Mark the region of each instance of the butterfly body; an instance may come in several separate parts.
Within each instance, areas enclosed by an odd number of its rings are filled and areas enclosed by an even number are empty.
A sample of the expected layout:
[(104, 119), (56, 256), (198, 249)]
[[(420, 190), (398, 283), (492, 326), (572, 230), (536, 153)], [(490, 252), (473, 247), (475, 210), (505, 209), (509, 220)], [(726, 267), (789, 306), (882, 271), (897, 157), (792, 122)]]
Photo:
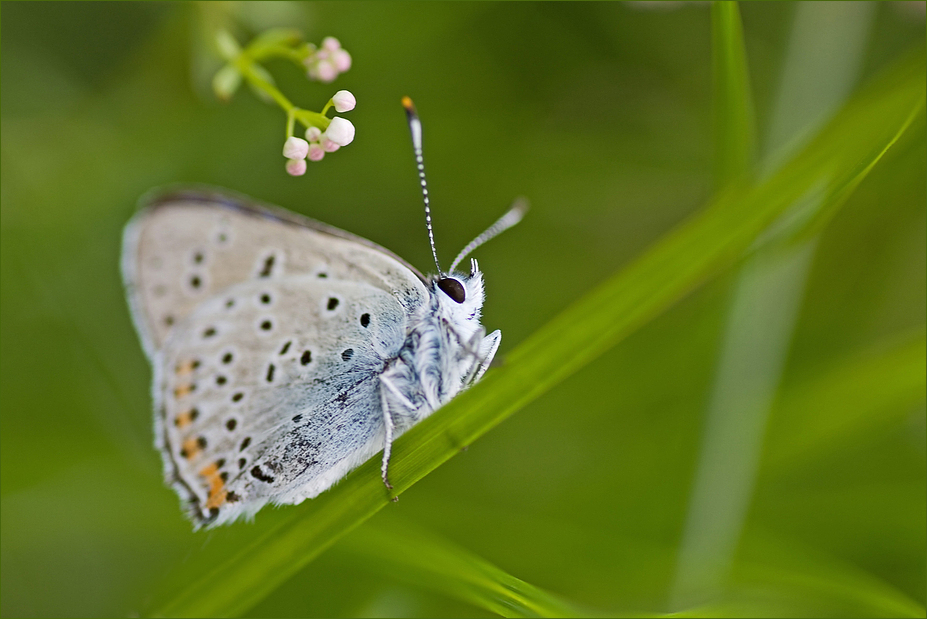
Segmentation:
[(292, 504), (316, 496), (382, 449), (384, 482), (392, 440), (479, 379), (496, 352), (501, 336), (498, 331), (486, 336), (479, 320), (484, 297), (482, 276), (474, 260), (470, 272), (427, 278), (388, 251), (358, 237), (276, 208), (257, 205), (245, 198), (211, 190), (183, 190), (154, 197), (128, 224), (124, 238), (123, 272), (133, 317), (154, 370), (155, 442), (162, 455), (166, 479), (177, 490), (196, 526), (214, 526), (252, 515), (267, 503)]

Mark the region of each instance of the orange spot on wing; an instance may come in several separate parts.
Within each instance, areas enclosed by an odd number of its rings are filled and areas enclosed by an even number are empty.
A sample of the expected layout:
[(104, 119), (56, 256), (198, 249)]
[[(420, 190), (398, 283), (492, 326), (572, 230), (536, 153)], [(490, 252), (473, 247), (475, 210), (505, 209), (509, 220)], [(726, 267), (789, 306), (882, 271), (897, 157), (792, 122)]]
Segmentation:
[(204, 507), (211, 509), (221, 507), (227, 500), (228, 492), (224, 489), (225, 481), (219, 470), (218, 464), (214, 462), (201, 469), (199, 474), (207, 479), (209, 486), (209, 495)]
[(227, 492), (220, 486), (217, 488), (210, 488), (210, 494), (204, 506), (209, 509), (221, 507), (227, 500)]
[(218, 473), (218, 469), (217, 464), (213, 462), (208, 465), (202, 469), (199, 473), (202, 476), (208, 478)]
[(201, 450), (200, 443), (196, 437), (192, 437), (183, 441), (181, 451), (181, 455), (187, 459), (193, 459)]
[(180, 376), (192, 374), (193, 371), (198, 364), (193, 360), (190, 360), (179, 363), (176, 367), (176, 374)]
[(178, 386), (174, 391), (175, 398), (179, 398), (183, 397), (192, 393), (195, 387), (193, 383), (189, 383), (182, 385)]
[(193, 419), (192, 409), (180, 414), (174, 419), (174, 423), (176, 427), (180, 428), (184, 428), (192, 423)]

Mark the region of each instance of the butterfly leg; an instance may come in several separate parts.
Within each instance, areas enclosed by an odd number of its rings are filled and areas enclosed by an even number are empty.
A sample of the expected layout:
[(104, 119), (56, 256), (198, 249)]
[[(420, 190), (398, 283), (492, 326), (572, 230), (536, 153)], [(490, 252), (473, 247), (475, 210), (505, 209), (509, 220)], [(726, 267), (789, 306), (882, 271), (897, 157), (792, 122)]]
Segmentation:
[(480, 380), (493, 359), (500, 343), (501, 339), (501, 332), (497, 330), (483, 338), (484, 331), (477, 332), (475, 335), (475, 340), (470, 343), (469, 347), (477, 351), (473, 354), (475, 359), (473, 365), (464, 379), (464, 385), (471, 386)]
[[(394, 425), (389, 410), (389, 406), (385, 391), (381, 390), (381, 400), (384, 419), (385, 435), (385, 441), (381, 469), (381, 473), (383, 482), (387, 489), (392, 490), (392, 486), (388, 480), (388, 469), (392, 446)], [(388, 382), (381, 377), (384, 385)]]
[[(385, 436), (385, 441), (381, 471), (383, 481), (386, 487), (391, 490), (393, 488), (388, 479), (388, 469), (395, 426), (389, 408), (389, 401), (385, 390), (381, 389), (381, 400), (384, 418)], [(408, 410), (414, 410), (415, 406), (399, 391), (390, 379), (381, 374), (380, 379), (382, 386), (386, 387)]]
[(496, 330), (484, 338), (480, 344), (479, 349), (480, 359), (479, 366), (475, 372), (472, 380), (475, 382), (479, 381), (491, 363), (498, 349), (501, 339), (501, 331)]

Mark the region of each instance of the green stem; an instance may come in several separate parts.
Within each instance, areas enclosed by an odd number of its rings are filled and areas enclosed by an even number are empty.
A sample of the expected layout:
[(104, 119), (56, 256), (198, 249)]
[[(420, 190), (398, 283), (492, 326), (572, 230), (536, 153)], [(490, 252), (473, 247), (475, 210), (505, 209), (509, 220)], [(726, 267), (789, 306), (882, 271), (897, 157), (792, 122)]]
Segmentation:
[(287, 123), (286, 138), (293, 136), (293, 132), (295, 123), (295, 117), (292, 112), (287, 112)]
[(313, 51), (309, 49), (296, 49), (280, 46), (275, 46), (253, 51), (249, 50), (246, 52), (255, 60), (263, 60), (276, 57), (287, 59), (292, 61), (302, 68), (304, 68), (304, 61)]
[(236, 65), (243, 76), (251, 85), (269, 96), (289, 114), (293, 113), (296, 108), (277, 88), (259, 75), (254, 69), (254, 64), (251, 58), (247, 54), (243, 53), (236, 59)]
[(307, 128), (314, 126), (318, 127), (324, 131), (331, 121), (323, 114), (300, 108), (296, 106), (272, 84), (261, 76), (255, 69), (254, 58), (247, 52), (243, 52), (235, 60), (235, 65), (251, 86), (266, 94), (278, 104), (286, 113), (288, 118), (287, 137), (293, 134), (292, 119), (297, 120)]

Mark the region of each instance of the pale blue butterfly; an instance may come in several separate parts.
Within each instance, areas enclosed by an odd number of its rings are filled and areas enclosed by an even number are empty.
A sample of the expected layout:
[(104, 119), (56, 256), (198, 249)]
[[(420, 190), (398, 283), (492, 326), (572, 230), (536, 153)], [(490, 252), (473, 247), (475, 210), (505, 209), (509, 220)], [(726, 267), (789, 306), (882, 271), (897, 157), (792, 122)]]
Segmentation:
[(527, 206), (521, 201), (460, 253), (448, 272), (441, 271), (435, 252), (421, 146), (421, 125), (410, 101), (406, 106), (425, 203), (427, 227), (438, 274), (427, 278), (394, 254), (364, 239), (307, 218), (221, 190), (195, 188), (174, 190), (149, 197), (124, 231), (122, 269), (133, 318), (154, 372), (155, 442), (162, 455), (167, 482), (176, 489), (196, 526), (214, 526), (254, 515), (265, 503), (295, 504), (319, 494), (382, 449), (382, 477), (386, 485), (392, 441), (483, 376), (502, 339), (499, 330), (487, 335), (479, 322), (484, 295), (482, 275), (474, 259), (468, 274), (454, 269), (478, 245), (518, 222)]

